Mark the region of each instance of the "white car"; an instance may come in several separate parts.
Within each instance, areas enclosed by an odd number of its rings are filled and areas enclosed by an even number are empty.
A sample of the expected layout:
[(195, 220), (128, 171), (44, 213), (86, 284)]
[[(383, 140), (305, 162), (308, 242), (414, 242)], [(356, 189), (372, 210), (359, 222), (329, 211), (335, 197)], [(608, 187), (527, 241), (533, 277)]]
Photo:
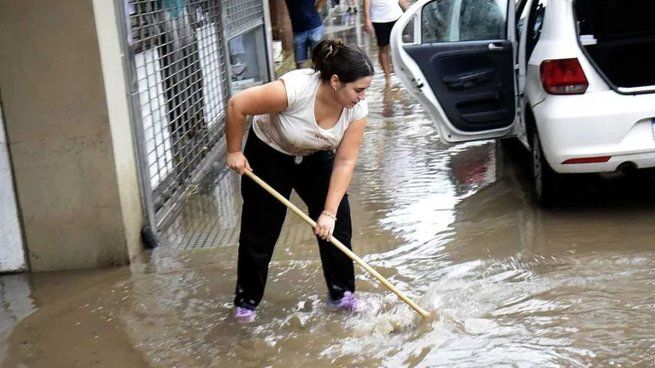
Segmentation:
[(515, 136), (532, 152), (536, 200), (542, 205), (552, 204), (556, 199), (564, 174), (612, 172), (655, 167), (655, 20), (655, 2), (637, 0), (418, 0), (397, 22), (391, 34), (391, 49), (395, 71), (409, 91), (424, 105), (437, 126), (441, 140), (455, 142)]

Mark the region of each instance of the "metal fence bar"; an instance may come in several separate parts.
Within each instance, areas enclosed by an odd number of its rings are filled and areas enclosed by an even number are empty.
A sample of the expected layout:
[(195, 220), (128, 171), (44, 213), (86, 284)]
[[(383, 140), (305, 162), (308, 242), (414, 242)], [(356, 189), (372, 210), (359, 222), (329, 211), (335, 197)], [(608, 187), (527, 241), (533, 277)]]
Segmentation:
[[(150, 181), (142, 179), (148, 176), (147, 171), (147, 165), (143, 142), (145, 141), (142, 125), (135, 122), (141, 122), (142, 112), (143, 108), (140, 103), (140, 97), (138, 93), (138, 87), (137, 68), (134, 62), (135, 58), (134, 50), (131, 46), (132, 42), (132, 33), (128, 22), (129, 16), (129, 10), (124, 0), (115, 0), (117, 24), (120, 33), (123, 37), (124, 42), (120, 43), (123, 54), (123, 63), (125, 70), (126, 85), (128, 89), (128, 102), (130, 110), (130, 116), (132, 123), (140, 126), (134, 126), (134, 142), (136, 155), (137, 169), (140, 177), (141, 191), (141, 199), (144, 216), (145, 229), (149, 229), (150, 220), (155, 217), (154, 211), (152, 189)], [(154, 241), (154, 237), (150, 229), (144, 239), (146, 242), (150, 241)], [(145, 244), (153, 246), (156, 244)]]
[(264, 10), (264, 3), (260, 0), (225, 0), (223, 5), (225, 10), (225, 32), (228, 39), (241, 33), (248, 28), (252, 28), (253, 23), (261, 23), (265, 17)]

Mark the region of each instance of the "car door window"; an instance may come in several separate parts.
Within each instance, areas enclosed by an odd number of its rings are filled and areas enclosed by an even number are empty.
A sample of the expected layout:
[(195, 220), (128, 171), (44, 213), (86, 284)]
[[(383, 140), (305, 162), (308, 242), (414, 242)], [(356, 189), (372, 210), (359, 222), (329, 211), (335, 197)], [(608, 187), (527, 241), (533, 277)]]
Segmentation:
[(507, 2), (512, 0), (436, 0), (425, 5), (421, 13), (422, 43), (449, 42), (484, 40), (506, 39), (506, 28)]
[(416, 16), (415, 18), (415, 15), (412, 19), (406, 26), (403, 30), (402, 35), (402, 42), (405, 43), (414, 43), (415, 41), (414, 32), (415, 34), (415, 29), (414, 25)]

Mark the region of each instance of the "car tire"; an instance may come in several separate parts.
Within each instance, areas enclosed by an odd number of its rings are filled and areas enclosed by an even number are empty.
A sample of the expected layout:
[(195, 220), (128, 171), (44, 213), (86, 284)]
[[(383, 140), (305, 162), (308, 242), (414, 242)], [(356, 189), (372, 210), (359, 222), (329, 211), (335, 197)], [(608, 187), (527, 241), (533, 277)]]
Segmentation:
[(531, 153), (532, 159), (533, 187), (536, 200), (539, 206), (543, 208), (550, 208), (557, 204), (559, 189), (561, 185), (561, 174), (556, 173), (549, 165), (545, 158), (538, 133), (534, 131), (533, 136)]

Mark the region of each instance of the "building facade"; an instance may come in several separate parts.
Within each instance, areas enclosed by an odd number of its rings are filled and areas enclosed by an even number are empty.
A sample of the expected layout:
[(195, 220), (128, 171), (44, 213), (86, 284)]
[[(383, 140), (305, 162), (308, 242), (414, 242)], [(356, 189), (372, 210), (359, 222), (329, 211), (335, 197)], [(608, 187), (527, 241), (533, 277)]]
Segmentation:
[(186, 195), (214, 162), (224, 153), (224, 121), (228, 96), (244, 88), (268, 82), (272, 77), (270, 17), (267, 2), (263, 0), (72, 0), (63, 3), (34, 0), (0, 0), (0, 88), (3, 116), (0, 146), (0, 204), (2, 247), (0, 254), (0, 271), (41, 271), (103, 267), (126, 264), (142, 250), (144, 240), (151, 245), (157, 242), (158, 233), (174, 218)]

